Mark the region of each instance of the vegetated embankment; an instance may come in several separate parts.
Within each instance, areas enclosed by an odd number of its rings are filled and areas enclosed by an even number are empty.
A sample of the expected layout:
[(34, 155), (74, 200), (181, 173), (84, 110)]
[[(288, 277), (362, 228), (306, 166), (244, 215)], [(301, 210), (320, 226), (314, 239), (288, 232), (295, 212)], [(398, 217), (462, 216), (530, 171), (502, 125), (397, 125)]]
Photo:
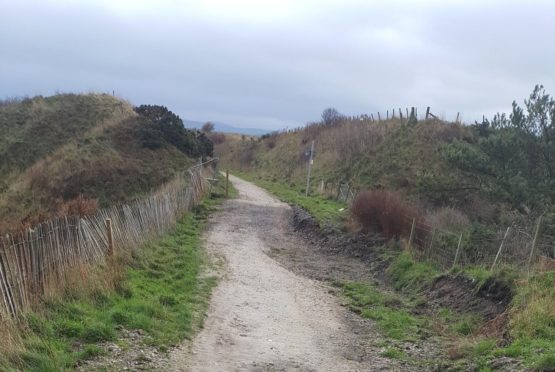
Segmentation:
[[(553, 211), (552, 164), (548, 160), (555, 152), (551, 138), (554, 100), (537, 86), (522, 110), (517, 104), (510, 118), (503, 115), (469, 126), (437, 120), (396, 119), (379, 122), (367, 119), (340, 117), (335, 121), (309, 124), (306, 128), (255, 138), (230, 138), (215, 147), (226, 166), (266, 187), (284, 200), (301, 205), (314, 215), (325, 231), (338, 230), (349, 231), (346, 243), (338, 243), (339, 249), (368, 259), (373, 266), (381, 267), (378, 279), (401, 293), (423, 295), (435, 310), (427, 316), (456, 324), (451, 330), (459, 336), (448, 354), (456, 365), (467, 363), (483, 368), (526, 368), (545, 369), (555, 365), (555, 349), (553, 299), (553, 255), (555, 221)], [(361, 313), (372, 303), (372, 292), (365, 282), (344, 289)], [(307, 149), (313, 139), (316, 145), (313, 175), (309, 196), (305, 197)], [(368, 189), (368, 194), (360, 193), (360, 198), (340, 198), (345, 193), (337, 188), (339, 183), (348, 183), (351, 190), (362, 191)], [(383, 299), (376, 298), (377, 307), (365, 313), (384, 322)], [(317, 232), (313, 240), (335, 241), (334, 236)], [(356, 248), (362, 236), (371, 236), (366, 247)], [(343, 199), (352, 202), (355, 208), (348, 208)], [(333, 213), (326, 215), (326, 208), (334, 209)]]

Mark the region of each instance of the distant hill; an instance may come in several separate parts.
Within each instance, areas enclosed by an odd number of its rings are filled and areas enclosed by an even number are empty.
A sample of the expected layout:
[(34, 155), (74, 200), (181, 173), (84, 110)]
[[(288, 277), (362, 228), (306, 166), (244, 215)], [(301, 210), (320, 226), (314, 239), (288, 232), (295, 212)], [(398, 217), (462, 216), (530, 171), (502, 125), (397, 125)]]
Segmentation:
[(7, 101), (0, 101), (0, 198), (0, 233), (21, 229), (54, 216), (79, 213), (85, 205), (89, 209), (127, 201), (142, 196), (165, 183), (177, 172), (187, 168), (203, 154), (203, 136), (180, 126), (176, 128), (168, 124), (163, 120), (167, 116), (172, 123), (179, 119), (164, 108), (160, 110), (163, 114), (156, 114), (158, 121), (143, 113), (138, 114), (129, 103), (106, 94), (64, 94), (48, 97), (38, 97)]
[[(261, 136), (272, 131), (267, 129), (253, 128), (249, 128), (235, 127), (231, 125), (219, 122), (210, 121), (215, 125), (215, 132), (230, 133), (241, 134), (253, 136)], [(200, 129), (206, 122), (202, 122), (189, 120), (184, 120), (185, 126), (188, 128)]]

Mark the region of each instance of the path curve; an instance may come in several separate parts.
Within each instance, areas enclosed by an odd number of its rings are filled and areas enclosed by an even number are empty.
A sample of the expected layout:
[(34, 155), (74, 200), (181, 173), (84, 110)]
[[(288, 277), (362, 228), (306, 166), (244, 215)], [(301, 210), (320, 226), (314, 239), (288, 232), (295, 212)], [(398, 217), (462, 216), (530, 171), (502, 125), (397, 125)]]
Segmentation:
[(205, 245), (209, 253), (223, 260), (223, 277), (213, 294), (204, 328), (194, 339), (188, 350), (177, 350), (171, 357), (173, 370), (182, 371), (359, 371), (391, 369), (387, 360), (377, 357), (369, 359), (359, 354), (360, 341), (348, 321), (349, 311), (340, 305), (338, 298), (331, 294), (326, 284), (298, 275), (288, 270), (266, 254), (284, 244), (304, 244), (285, 229), (283, 215), (288, 212), (290, 207), (269, 195), (264, 190), (233, 176), (229, 177), (239, 192), (239, 197), (225, 202), (220, 211), (214, 214), (204, 237)]

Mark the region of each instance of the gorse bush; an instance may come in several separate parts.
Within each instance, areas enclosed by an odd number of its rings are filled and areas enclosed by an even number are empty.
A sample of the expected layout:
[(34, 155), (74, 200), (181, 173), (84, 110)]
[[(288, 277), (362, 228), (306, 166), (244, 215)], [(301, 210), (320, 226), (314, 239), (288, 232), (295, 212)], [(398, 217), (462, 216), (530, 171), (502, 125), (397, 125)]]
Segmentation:
[(410, 233), (412, 218), (417, 217), (418, 213), (404, 202), (398, 193), (382, 189), (359, 192), (351, 207), (351, 214), (353, 219), (363, 230), (377, 232), (388, 238), (408, 237)]

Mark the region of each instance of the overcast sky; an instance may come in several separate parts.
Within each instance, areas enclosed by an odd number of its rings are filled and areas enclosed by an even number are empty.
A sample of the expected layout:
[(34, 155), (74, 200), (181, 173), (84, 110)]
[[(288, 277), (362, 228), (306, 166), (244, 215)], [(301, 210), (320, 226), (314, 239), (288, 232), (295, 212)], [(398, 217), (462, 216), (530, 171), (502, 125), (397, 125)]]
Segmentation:
[(222, 121), (236, 126), (270, 128), (294, 127), (319, 118), (322, 110), (331, 106), (346, 114), (372, 113), (398, 107), (417, 106), (422, 113), (427, 105), (437, 115), (453, 120), (459, 110), (467, 122), (500, 111), (509, 112), (512, 100), (520, 102), (529, 95), (536, 83), (543, 83), (549, 93), (555, 94), (555, 1), (465, 1), (259, 0), (211, 0), (205, 1), (151, 0), (36, 0), (0, 0), (0, 98), (61, 92), (112, 92), (137, 104), (147, 103), (165, 105), (185, 119)]

